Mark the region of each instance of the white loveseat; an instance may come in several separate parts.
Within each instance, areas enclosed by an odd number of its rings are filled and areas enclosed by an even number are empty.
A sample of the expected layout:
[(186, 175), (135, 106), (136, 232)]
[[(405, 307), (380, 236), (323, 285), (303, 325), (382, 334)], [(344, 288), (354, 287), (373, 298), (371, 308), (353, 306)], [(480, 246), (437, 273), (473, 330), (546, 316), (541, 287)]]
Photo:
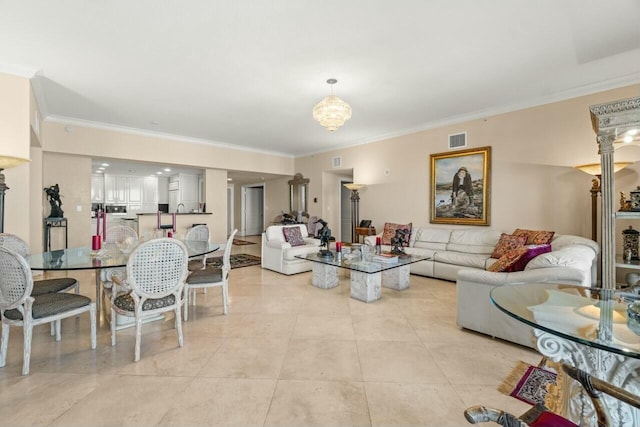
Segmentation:
[[(306, 225), (304, 224), (296, 224), (294, 225), (274, 225), (267, 227), (266, 231), (262, 234), (262, 241), (261, 262), (262, 268), (269, 269), (284, 274), (289, 275), (309, 271), (313, 268), (310, 261), (303, 260), (295, 257), (297, 255), (304, 255), (316, 252), (320, 249), (320, 240), (309, 236)], [(293, 246), (285, 240), (283, 228), (291, 228), (298, 227), (304, 239), (305, 245)]]
[[(560, 283), (592, 286), (596, 284), (598, 244), (592, 240), (577, 236), (555, 234), (551, 242), (552, 251), (537, 256), (528, 263), (523, 271), (513, 272), (492, 272), (485, 270), (497, 260), (491, 256), (502, 232), (490, 229), (451, 229), (425, 226), (413, 228), (409, 245), (405, 250), (408, 254), (419, 254), (429, 256), (430, 260), (419, 262), (411, 265), (411, 273), (457, 282), (457, 322), (459, 326), (527, 346), (533, 347), (531, 328), (509, 317), (493, 306), (489, 295), (492, 289), (498, 286), (523, 283)], [(367, 244), (375, 244), (375, 236), (370, 236), (364, 239)], [(383, 251), (391, 248), (383, 245)]]

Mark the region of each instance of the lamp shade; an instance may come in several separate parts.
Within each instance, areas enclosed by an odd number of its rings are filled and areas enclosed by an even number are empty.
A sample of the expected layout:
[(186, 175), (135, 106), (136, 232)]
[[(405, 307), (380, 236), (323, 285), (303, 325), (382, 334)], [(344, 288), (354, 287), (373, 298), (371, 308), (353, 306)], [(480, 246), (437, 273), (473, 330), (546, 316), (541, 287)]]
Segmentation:
[[(601, 163), (594, 163), (592, 164), (587, 164), (583, 165), (575, 166), (575, 168), (580, 170), (591, 175), (597, 176), (601, 175)], [(615, 162), (614, 165), (614, 174), (621, 170), (627, 166), (631, 164), (631, 162)]]
[(23, 158), (10, 156), (0, 155), (0, 169), (8, 169), (25, 163), (30, 162), (30, 159)]
[(355, 191), (359, 190), (365, 187), (365, 185), (364, 184), (348, 183), (343, 186), (350, 190)]

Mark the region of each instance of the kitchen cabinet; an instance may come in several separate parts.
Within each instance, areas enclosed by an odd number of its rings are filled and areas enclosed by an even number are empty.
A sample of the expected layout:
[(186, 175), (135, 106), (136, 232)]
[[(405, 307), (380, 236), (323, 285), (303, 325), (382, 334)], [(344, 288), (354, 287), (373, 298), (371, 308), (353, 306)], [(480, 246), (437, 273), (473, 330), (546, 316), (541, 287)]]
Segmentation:
[(148, 204), (153, 203), (158, 204), (158, 187), (159, 179), (156, 177), (143, 177), (143, 195), (142, 199), (143, 203)]
[(169, 208), (170, 212), (177, 212), (177, 207), (180, 203), (185, 207), (181, 209), (181, 212), (189, 212), (197, 210), (199, 206), (198, 204), (199, 200), (198, 175), (185, 174), (181, 173), (170, 177), (169, 188)]
[(158, 177), (157, 182), (158, 193), (158, 197), (157, 204), (169, 204), (169, 177)]
[(185, 207), (185, 212), (189, 212), (193, 209), (197, 209), (198, 205), (198, 176), (196, 175), (181, 174), (180, 179), (180, 203), (183, 203)]
[(92, 175), (91, 184), (91, 199), (92, 203), (104, 203), (105, 198), (104, 189), (104, 175), (98, 174), (100, 175)]
[(116, 183), (116, 176), (110, 175), (104, 175), (104, 202), (107, 204), (112, 204), (116, 203), (116, 190), (117, 192)]
[(143, 201), (143, 196), (144, 178), (140, 177), (125, 177), (126, 182), (126, 186), (128, 194), (127, 203), (130, 204), (141, 204)]
[(105, 187), (105, 204), (126, 204), (128, 199), (128, 188), (127, 177), (122, 176), (110, 175), (105, 175), (104, 179)]
[(128, 178), (124, 176), (115, 176), (115, 203), (120, 204), (126, 204), (128, 200)]

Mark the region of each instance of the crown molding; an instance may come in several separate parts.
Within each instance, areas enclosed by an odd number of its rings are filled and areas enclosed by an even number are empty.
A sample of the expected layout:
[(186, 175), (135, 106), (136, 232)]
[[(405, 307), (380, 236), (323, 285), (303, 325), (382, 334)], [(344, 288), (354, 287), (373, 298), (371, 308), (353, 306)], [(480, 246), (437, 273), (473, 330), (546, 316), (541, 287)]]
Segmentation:
[(18, 64), (0, 63), (0, 73), (3, 73), (30, 79), (34, 77), (39, 71), (39, 69), (32, 66)]

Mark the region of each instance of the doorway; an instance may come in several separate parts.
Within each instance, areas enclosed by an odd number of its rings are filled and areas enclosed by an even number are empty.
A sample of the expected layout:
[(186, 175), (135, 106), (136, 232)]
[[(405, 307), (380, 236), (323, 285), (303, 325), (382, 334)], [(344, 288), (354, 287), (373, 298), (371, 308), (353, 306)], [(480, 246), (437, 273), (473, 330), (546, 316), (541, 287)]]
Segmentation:
[(260, 185), (250, 185), (242, 187), (243, 196), (242, 198), (243, 236), (260, 235), (264, 230), (264, 187), (261, 183)]
[(230, 183), (227, 187), (227, 236), (229, 236), (234, 228), (234, 185)]
[(351, 191), (344, 186), (344, 184), (352, 183), (352, 180), (340, 180), (340, 216), (341, 220), (340, 237), (342, 242), (352, 242), (352, 233), (351, 200), (350, 201)]

